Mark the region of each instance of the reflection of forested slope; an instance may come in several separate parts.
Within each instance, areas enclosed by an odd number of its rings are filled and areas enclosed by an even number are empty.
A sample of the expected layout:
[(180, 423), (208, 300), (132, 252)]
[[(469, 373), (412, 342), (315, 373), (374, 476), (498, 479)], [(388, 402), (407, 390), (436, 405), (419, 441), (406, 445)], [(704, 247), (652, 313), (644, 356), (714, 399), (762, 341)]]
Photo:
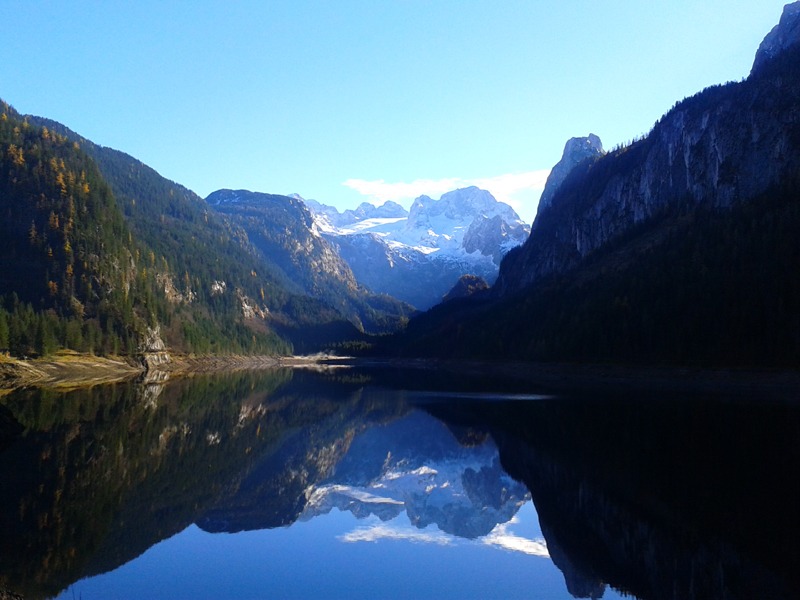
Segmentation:
[(800, 478), (800, 409), (786, 404), (722, 402), (700, 397), (668, 401), (651, 398), (573, 402), (566, 400), (482, 405), (430, 406), (428, 410), (448, 422), (490, 431), (499, 448), (504, 469), (529, 487), (553, 560), (564, 573), (569, 590), (579, 595), (602, 592), (604, 582), (644, 598), (794, 598), (800, 590), (797, 566), (800, 562)]
[(3, 403), (25, 429), (0, 456), (0, 530), (0, 588), (11, 589), (32, 598), (55, 594), (80, 577), (107, 571), (135, 557), (153, 544), (185, 528), (225, 498), (239, 493), (268, 464), (277, 471), (266, 478), (291, 484), (275, 490), (276, 522), (291, 522), (302, 508), (302, 489), (308, 482), (297, 479), (291, 465), (317, 458), (318, 472), (325, 473), (351, 441), (355, 431), (371, 421), (392, 418), (402, 407), (388, 409), (355, 393), (347, 386), (338, 397), (323, 393), (301, 373), (293, 379), (291, 371), (275, 371), (264, 374), (239, 374), (222, 377), (189, 379), (165, 387), (124, 384), (65, 393), (18, 391), (3, 399)]

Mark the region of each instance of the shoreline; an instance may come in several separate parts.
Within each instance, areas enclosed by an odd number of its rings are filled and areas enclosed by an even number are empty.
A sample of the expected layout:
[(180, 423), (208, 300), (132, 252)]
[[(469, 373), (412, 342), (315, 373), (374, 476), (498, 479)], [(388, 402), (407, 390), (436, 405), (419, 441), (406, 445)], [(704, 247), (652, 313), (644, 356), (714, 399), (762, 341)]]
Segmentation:
[(602, 390), (619, 389), (649, 391), (656, 389), (676, 391), (701, 389), (742, 392), (770, 390), (794, 399), (800, 399), (800, 370), (780, 369), (756, 369), (556, 363), (532, 363), (508, 361), (459, 361), (443, 359), (414, 359), (343, 357), (327, 354), (300, 356), (232, 355), (204, 356), (158, 353), (158, 360), (149, 360), (153, 355), (142, 357), (102, 357), (70, 351), (61, 351), (48, 358), (24, 360), (0, 355), (0, 395), (20, 387), (39, 387), (68, 389), (119, 382), (139, 378), (146, 382), (165, 382), (172, 379), (212, 373), (283, 368), (300, 368), (323, 370), (343, 367), (413, 369), (477, 376), (495, 377), (520, 384), (533, 384), (562, 391), (591, 389)]
[(338, 359), (327, 355), (299, 356), (245, 356), (241, 355), (217, 356), (199, 356), (159, 353), (158, 360), (152, 361), (147, 357), (103, 357), (69, 351), (60, 351), (52, 356), (42, 359), (21, 359), (0, 355), (0, 393), (23, 387), (39, 387), (68, 389), (120, 382), (138, 378), (151, 382), (208, 373), (230, 371), (284, 368), (315, 367), (327, 361)]
[(68, 351), (61, 351), (45, 359), (20, 359), (0, 355), (0, 390), (11, 390), (22, 387), (76, 388), (122, 381), (135, 377), (143, 373), (145, 369), (130, 357), (102, 357)]

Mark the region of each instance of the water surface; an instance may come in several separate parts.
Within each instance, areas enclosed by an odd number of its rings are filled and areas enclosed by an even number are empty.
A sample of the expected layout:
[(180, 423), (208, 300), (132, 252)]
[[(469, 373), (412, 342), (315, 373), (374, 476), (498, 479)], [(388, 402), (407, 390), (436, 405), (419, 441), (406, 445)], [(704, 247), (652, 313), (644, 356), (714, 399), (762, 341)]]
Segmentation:
[(326, 373), (284, 370), (187, 379), (164, 385), (132, 382), (69, 392), (19, 390), (0, 399), (0, 589), (30, 598), (560, 598), (753, 598), (792, 598), (800, 596), (800, 412), (795, 402), (751, 394), (561, 391), (486, 379), (354, 368)]

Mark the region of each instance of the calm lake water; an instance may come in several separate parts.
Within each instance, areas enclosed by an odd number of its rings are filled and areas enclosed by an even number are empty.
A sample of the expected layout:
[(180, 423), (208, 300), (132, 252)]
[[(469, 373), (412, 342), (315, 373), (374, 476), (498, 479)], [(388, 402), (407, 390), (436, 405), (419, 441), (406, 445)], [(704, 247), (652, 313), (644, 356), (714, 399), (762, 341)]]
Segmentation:
[(340, 369), (325, 373), (286, 370), (189, 378), (164, 385), (133, 382), (68, 392), (18, 390), (0, 398), (0, 597), (83, 599), (139, 598), (799, 598), (800, 590), (800, 400), (766, 393), (559, 391), (541, 386), (410, 371)]

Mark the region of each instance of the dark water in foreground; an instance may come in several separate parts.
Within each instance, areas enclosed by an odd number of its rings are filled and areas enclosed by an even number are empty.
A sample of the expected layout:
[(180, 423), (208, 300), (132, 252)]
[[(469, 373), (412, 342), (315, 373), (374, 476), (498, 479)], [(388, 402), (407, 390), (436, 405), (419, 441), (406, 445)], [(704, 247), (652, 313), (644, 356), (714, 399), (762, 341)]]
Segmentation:
[(571, 392), (567, 394), (483, 379), (432, 379), (420, 372), (340, 370), (327, 374), (282, 370), (269, 372), (193, 378), (165, 385), (123, 384), (64, 393), (19, 390), (0, 399), (0, 592), (31, 598), (525, 598), (799, 598), (800, 591), (800, 401), (749, 394)]

